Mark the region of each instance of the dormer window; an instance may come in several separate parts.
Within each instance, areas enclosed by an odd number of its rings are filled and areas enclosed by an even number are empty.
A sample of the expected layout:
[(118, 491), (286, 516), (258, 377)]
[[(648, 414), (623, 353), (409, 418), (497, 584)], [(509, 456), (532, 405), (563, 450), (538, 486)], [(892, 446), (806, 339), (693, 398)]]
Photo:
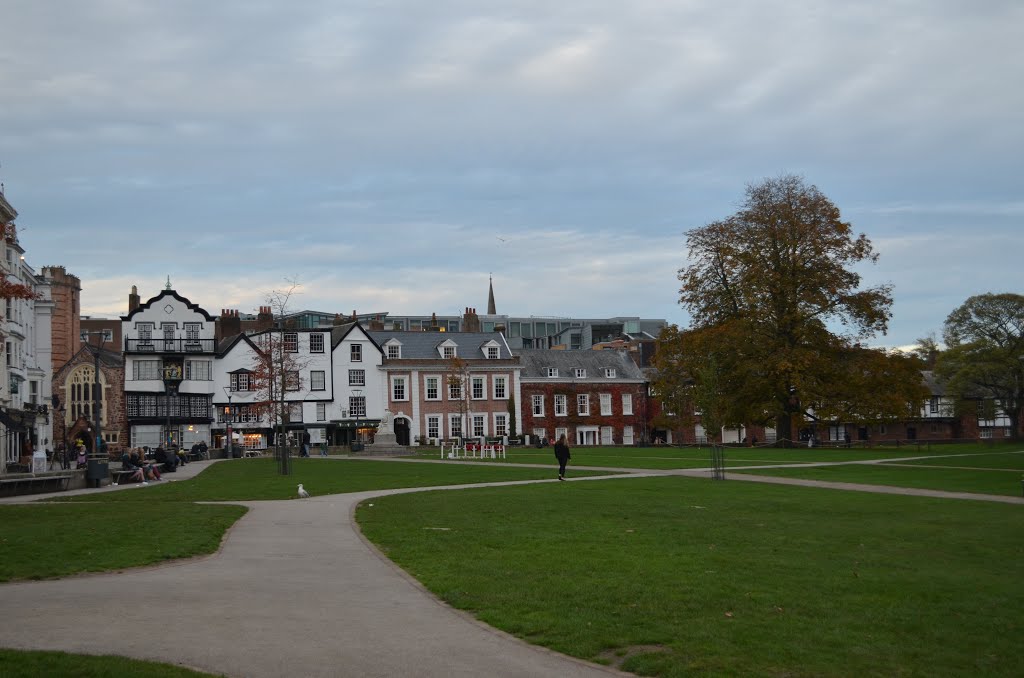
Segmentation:
[(439, 345), (439, 351), (442, 358), (447, 359), (453, 359), (457, 357), (457, 344), (453, 341), (449, 339)]
[(558, 368), (552, 367), (546, 367), (545, 370), (545, 376), (551, 378), (557, 378), (559, 374), (558, 372)]
[(616, 378), (617, 374), (615, 368), (604, 368), (604, 376), (607, 378)]
[(486, 348), (487, 354), (487, 358), (493, 360), (499, 358), (499, 348), (494, 346), (490, 346)]
[(574, 377), (578, 379), (586, 378), (586, 368), (574, 368)]
[(495, 360), (500, 358), (500, 347), (497, 341), (491, 340), (482, 345), (481, 349), (484, 357), (489, 360)]
[(386, 344), (386, 357), (389, 359), (401, 359), (401, 343), (393, 339)]

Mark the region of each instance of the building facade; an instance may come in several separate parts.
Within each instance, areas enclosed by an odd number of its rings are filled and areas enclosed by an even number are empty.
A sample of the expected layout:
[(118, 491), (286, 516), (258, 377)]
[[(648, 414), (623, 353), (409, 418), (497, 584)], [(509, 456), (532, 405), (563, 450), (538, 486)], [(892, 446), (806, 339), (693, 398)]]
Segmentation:
[(382, 370), (385, 376), (386, 403), (393, 416), (394, 431), (399, 444), (470, 438), (497, 438), (519, 434), (512, 429), (514, 422), (522, 422), (522, 400), (520, 392), (520, 361), (510, 350), (502, 335), (496, 332), (426, 332), (370, 331), (369, 335), (383, 352)]
[(124, 341), (124, 384), (126, 415), (131, 447), (155, 447), (161, 445), (190, 446), (195, 442), (211, 440), (212, 433), (215, 362), (216, 356), (215, 317), (169, 288), (133, 309), (121, 318)]
[(516, 352), (522, 362), (522, 395), (524, 402), (523, 432), (532, 438), (552, 441), (565, 434), (572, 445), (580, 446), (635, 445), (648, 439), (647, 418), (648, 408), (646, 379), (627, 351), (598, 350), (584, 351), (536, 350), (525, 349)]
[(8, 283), (21, 286), (32, 295), (32, 299), (5, 298), (3, 303), (0, 333), (3, 338), (4, 360), (0, 362), (0, 446), (5, 462), (0, 472), (6, 472), (9, 464), (24, 464), (34, 451), (53, 450), (49, 413), (52, 368), (51, 325), (53, 306), (49, 282), (27, 263), (24, 249), (19, 241), (15, 222), (17, 212), (0, 192), (0, 227), (3, 237), (0, 271)]

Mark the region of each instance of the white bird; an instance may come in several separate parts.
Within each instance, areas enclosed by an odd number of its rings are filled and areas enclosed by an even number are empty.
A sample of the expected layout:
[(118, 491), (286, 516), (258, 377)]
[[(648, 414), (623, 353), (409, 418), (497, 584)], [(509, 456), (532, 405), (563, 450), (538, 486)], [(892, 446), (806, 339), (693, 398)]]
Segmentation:
[(298, 484), (298, 498), (309, 498), (310, 496), (308, 492), (304, 489), (303, 484)]

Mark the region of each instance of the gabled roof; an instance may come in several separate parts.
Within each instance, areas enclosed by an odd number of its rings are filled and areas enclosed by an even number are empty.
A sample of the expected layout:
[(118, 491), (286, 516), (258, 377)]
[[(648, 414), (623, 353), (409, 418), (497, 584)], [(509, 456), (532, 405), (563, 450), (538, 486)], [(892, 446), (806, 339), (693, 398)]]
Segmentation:
[[(522, 363), (522, 379), (600, 382), (632, 381), (647, 381), (643, 374), (626, 351), (606, 350), (568, 350), (523, 349), (515, 351)], [(546, 369), (550, 367), (558, 368), (559, 377), (552, 378), (546, 377)], [(613, 378), (604, 377), (604, 368), (614, 368), (617, 375)], [(586, 378), (574, 378), (574, 370), (579, 368), (586, 370)]]
[(252, 349), (257, 353), (262, 354), (261, 350), (250, 338), (246, 333), (240, 333), (232, 336), (223, 338), (217, 346), (216, 350), (218, 357), (224, 357), (228, 352), (234, 348), (236, 344), (243, 341), (249, 344)]
[(372, 331), (367, 333), (381, 346), (392, 339), (396, 339), (402, 343), (402, 360), (441, 360), (438, 348), (449, 341), (457, 346), (457, 356), (462, 359), (486, 359), (481, 347), (493, 341), (499, 345), (499, 359), (513, 359), (514, 357), (500, 332), (414, 332), (392, 331)]
[(121, 316), (121, 321), (129, 321), (135, 315), (143, 311), (151, 308), (153, 304), (169, 296), (186, 305), (189, 310), (202, 314), (207, 321), (214, 321), (215, 317), (211, 315), (204, 309), (187, 299), (179, 295), (176, 291), (164, 289), (161, 293), (142, 304), (125, 316)]
[(383, 353), (380, 344), (358, 321), (349, 322), (331, 327), (331, 350), (333, 351), (351, 332), (357, 328), (369, 339), (379, 352)]
[[(82, 364), (94, 364), (95, 358), (89, 345), (83, 344), (77, 352), (54, 373), (54, 380), (56, 380), (69, 370)], [(124, 358), (122, 353), (109, 350), (104, 348), (99, 348), (99, 355), (101, 368), (123, 368), (124, 364)], [(88, 360), (79, 360), (83, 353), (88, 356)]]

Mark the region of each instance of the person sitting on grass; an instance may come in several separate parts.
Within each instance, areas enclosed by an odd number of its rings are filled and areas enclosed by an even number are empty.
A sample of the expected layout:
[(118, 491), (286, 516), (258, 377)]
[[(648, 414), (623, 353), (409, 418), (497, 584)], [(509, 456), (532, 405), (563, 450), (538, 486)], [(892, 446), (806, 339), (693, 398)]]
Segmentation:
[(145, 481), (144, 473), (142, 468), (134, 464), (128, 452), (124, 452), (121, 456), (122, 469), (127, 470), (132, 470), (135, 472), (128, 478), (132, 481), (141, 483)]

